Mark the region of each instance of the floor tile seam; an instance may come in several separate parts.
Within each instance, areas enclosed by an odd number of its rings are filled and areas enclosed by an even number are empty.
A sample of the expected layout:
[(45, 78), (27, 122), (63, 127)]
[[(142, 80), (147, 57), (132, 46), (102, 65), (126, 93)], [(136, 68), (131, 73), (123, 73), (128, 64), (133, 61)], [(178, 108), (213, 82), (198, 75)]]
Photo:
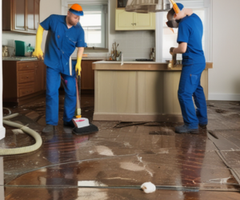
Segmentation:
[[(48, 189), (52, 188), (55, 189), (53, 188), (76, 189), (110, 189), (108, 190), (115, 189), (131, 189), (140, 190), (141, 188), (141, 186), (140, 185), (130, 186), (78, 186), (54, 185), (42, 186), (36, 185), (4, 185), (5, 188), (23, 188), (28, 189), (26, 188), (32, 189), (33, 188), (37, 189), (48, 188)], [(166, 191), (170, 191), (168, 190), (175, 191), (194, 192), (206, 191), (229, 192), (239, 192), (239, 189), (235, 188), (227, 189), (222, 189), (224, 188), (217, 189), (210, 186), (211, 187), (208, 187), (204, 188), (200, 186), (199, 187), (195, 187), (177, 186), (155, 185), (157, 190)]]
[(99, 158), (95, 158), (80, 160), (73, 161), (61, 163), (58, 163), (50, 165), (44, 166), (30, 170), (24, 171), (26, 172), (18, 173), (17, 172), (17, 177), (22, 175), (25, 174), (36, 171), (46, 168), (56, 167), (57, 166), (71, 164), (76, 163), (80, 163), (92, 161), (105, 160), (110, 160), (115, 158), (124, 157), (128, 157), (137, 156), (138, 154), (136, 153), (134, 154), (121, 155), (113, 156), (103, 157)]

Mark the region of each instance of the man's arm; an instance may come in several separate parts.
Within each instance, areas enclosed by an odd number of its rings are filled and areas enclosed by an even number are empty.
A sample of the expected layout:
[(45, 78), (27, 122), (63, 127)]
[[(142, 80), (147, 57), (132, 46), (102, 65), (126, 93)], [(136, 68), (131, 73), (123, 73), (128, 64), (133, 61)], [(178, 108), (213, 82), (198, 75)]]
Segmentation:
[(36, 40), (35, 49), (32, 55), (33, 56), (37, 57), (38, 59), (42, 59), (43, 61), (43, 53), (41, 48), (43, 33), (44, 30), (43, 27), (40, 25), (39, 24), (36, 36)]
[(84, 51), (84, 47), (78, 47), (77, 54), (77, 62), (75, 68), (75, 70), (78, 76), (82, 75), (81, 74), (81, 64), (82, 56)]
[(172, 47), (170, 50), (170, 54), (173, 54), (171, 55), (179, 53), (182, 54), (186, 52), (187, 48), (187, 43), (186, 42), (182, 42), (182, 44), (181, 42), (177, 48)]

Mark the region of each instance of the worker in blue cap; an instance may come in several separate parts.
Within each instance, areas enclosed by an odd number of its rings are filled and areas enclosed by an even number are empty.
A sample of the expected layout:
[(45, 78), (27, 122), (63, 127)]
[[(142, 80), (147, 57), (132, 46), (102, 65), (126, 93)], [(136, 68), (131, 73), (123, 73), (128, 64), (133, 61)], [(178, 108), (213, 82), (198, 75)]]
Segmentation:
[(167, 25), (172, 28), (178, 28), (178, 38), (177, 36), (178, 47), (176, 48), (171, 47), (170, 52), (172, 55), (177, 54), (182, 54), (183, 59), (181, 64), (183, 65), (181, 75), (178, 92), (178, 97), (182, 113), (184, 124), (181, 126), (175, 127), (175, 133), (199, 133), (199, 127), (206, 127), (208, 122), (207, 113), (207, 108), (206, 101), (203, 89), (200, 83), (201, 75), (205, 68), (206, 64), (205, 58), (202, 46), (203, 29), (203, 25), (201, 19), (190, 9), (185, 8), (181, 3), (177, 3), (178, 9), (179, 7), (179, 12), (177, 13), (172, 9), (168, 12), (167, 17), (168, 20)]
[[(44, 133), (49, 133), (54, 131), (54, 127), (58, 125), (59, 101), (59, 89), (62, 77), (64, 80), (65, 97), (64, 102), (64, 115), (63, 117), (64, 125), (74, 127), (72, 120), (75, 114), (76, 104), (76, 79), (75, 81), (76, 74), (80, 77), (81, 67), (81, 61), (84, 49), (86, 45), (84, 37), (84, 31), (79, 22), (80, 16), (83, 16), (83, 12), (82, 7), (78, 4), (73, 4), (70, 8), (66, 16), (62, 15), (51, 15), (42, 22), (39, 25), (36, 36), (36, 46), (33, 55), (41, 59), (43, 58), (43, 54), (41, 47), (43, 31), (48, 29), (48, 34), (45, 49), (44, 62), (47, 67), (46, 74), (46, 126), (43, 130)], [(71, 56), (72, 54), (77, 47), (77, 62), (71, 62)]]

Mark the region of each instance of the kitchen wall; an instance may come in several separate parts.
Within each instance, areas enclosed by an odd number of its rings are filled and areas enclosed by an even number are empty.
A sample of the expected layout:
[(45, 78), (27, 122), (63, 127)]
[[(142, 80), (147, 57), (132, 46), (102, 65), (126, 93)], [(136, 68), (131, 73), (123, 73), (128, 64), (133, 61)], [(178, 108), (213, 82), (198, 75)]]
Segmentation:
[(110, 21), (109, 23), (110, 27), (109, 38), (109, 49), (111, 50), (112, 43), (115, 42), (119, 43), (119, 50), (123, 52), (124, 60), (130, 60), (138, 58), (149, 58), (149, 53), (150, 55), (151, 48), (155, 47), (155, 31), (115, 31), (115, 17), (116, 1), (114, 0), (110, 0), (110, 10), (109, 17)]
[(213, 65), (214, 63), (213, 69), (209, 69), (209, 99), (214, 100), (236, 100), (240, 101), (240, 64), (239, 60), (240, 32), (240, 28), (239, 24), (238, 19), (240, 19), (240, 11), (239, 13), (240, 1), (238, 0), (228, 0), (227, 2), (224, 0), (213, 0)]

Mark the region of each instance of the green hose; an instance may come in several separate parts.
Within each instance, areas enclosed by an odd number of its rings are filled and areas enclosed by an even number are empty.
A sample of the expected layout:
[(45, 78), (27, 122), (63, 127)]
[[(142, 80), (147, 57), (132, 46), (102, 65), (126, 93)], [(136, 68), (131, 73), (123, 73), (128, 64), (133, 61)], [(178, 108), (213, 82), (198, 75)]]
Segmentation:
[(20, 129), (32, 136), (35, 139), (36, 143), (30, 146), (15, 148), (0, 148), (0, 155), (13, 155), (27, 153), (34, 151), (40, 148), (42, 144), (42, 139), (40, 135), (35, 131), (26, 126), (7, 120), (17, 116), (18, 115), (17, 113), (15, 114), (9, 115), (5, 117), (3, 117), (3, 123), (9, 126), (15, 127)]

